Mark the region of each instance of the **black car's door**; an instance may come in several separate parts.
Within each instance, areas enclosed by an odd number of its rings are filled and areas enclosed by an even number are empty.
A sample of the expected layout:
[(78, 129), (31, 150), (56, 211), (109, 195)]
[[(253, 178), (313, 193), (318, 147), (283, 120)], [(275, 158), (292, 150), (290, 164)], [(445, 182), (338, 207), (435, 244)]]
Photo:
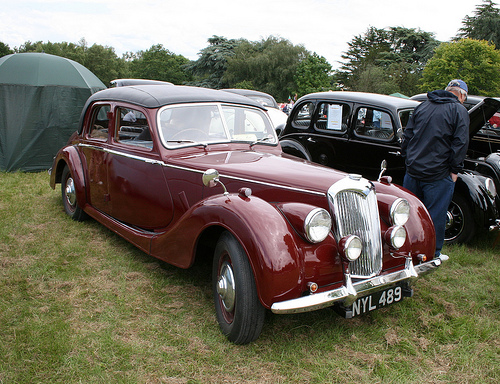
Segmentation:
[(401, 156), (400, 151), (400, 139), (402, 135), (402, 129), (397, 116), (393, 116), (390, 111), (362, 105), (356, 105), (353, 112), (349, 135), (349, 140), (346, 146), (346, 157), (350, 160), (346, 165), (351, 172), (357, 172), (368, 178), (373, 179), (377, 178), (380, 172), (380, 165), (383, 160), (387, 160), (387, 174), (393, 177), (395, 181), (402, 181), (405, 169), (404, 160)]

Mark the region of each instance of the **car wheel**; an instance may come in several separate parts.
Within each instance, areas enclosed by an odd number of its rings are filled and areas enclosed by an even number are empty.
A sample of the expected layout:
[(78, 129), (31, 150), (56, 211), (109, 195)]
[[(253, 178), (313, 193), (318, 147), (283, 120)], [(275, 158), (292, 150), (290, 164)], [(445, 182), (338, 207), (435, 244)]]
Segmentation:
[(81, 208), (77, 203), (76, 194), (76, 188), (75, 183), (68, 166), (65, 166), (62, 174), (61, 185), (61, 192), (62, 196), (63, 204), (65, 211), (73, 220), (78, 221), (82, 221), (86, 219), (87, 215)]
[(265, 317), (265, 309), (261, 304), (259, 300), (252, 270), (246, 254), (238, 241), (228, 232), (224, 232), (219, 239), (215, 249), (212, 272), (212, 284), (216, 315), (222, 332), (232, 342), (236, 344), (245, 344), (258, 339), (263, 326)]
[(448, 208), (445, 235), (445, 241), (447, 244), (462, 243), (466, 243), (471, 240), (474, 235), (475, 231), (474, 221), (470, 206), (464, 198), (460, 195), (454, 195), (451, 203)]

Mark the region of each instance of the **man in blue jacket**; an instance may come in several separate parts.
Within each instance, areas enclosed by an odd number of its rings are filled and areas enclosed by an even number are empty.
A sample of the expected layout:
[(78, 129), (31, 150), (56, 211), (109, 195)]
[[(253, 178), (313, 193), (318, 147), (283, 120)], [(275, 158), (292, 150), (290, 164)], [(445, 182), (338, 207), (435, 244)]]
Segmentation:
[(451, 80), (445, 90), (435, 90), (427, 94), (427, 100), (416, 107), (404, 131), (402, 146), (402, 155), (405, 159), (406, 169), (403, 186), (411, 191), (424, 203), (430, 214), (434, 224), (436, 235), (436, 256), (447, 261), (449, 257), (440, 253), (444, 242), (445, 228), (447, 216), (447, 210), (453, 195), (457, 174), (462, 169), (468, 146), (469, 138), (469, 116), (467, 110), (462, 104), (467, 98), (468, 88), (465, 82), (461, 80)]

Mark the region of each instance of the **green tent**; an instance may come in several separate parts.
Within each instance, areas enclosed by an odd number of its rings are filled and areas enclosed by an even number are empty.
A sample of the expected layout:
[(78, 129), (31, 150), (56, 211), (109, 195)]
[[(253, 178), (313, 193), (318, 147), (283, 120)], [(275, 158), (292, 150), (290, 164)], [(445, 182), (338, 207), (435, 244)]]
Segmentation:
[(20, 53), (0, 57), (0, 170), (13, 171), (17, 170), (30, 171), (38, 171), (50, 168), (53, 158), (57, 152), (77, 129), (82, 109), (86, 101), (91, 94), (106, 87), (94, 74), (77, 62), (57, 56), (41, 53)]
[(411, 98), (403, 94), (399, 93), (393, 93), (389, 95), (392, 96), (402, 98), (409, 99)]

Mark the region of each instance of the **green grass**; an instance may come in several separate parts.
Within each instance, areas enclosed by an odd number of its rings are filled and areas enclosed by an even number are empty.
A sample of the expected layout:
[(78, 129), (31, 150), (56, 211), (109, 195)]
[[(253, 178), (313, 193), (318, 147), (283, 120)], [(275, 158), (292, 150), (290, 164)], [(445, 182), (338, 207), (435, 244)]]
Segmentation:
[(176, 269), (144, 254), (93, 220), (77, 223), (65, 216), (59, 190), (50, 190), (47, 174), (0, 173), (0, 384), (23, 383), (394, 383), (500, 383), (500, 244), (493, 247), (497, 234), (482, 234), (469, 246), (447, 246), (444, 251), (451, 256), (443, 267), (414, 285), (415, 296), (393, 306), (350, 320), (343, 319), (329, 309), (298, 315), (268, 315), (261, 338), (248, 346), (236, 346), (228, 342), (218, 329), (212, 304), (209, 272), (206, 266), (197, 265), (191, 270)]

